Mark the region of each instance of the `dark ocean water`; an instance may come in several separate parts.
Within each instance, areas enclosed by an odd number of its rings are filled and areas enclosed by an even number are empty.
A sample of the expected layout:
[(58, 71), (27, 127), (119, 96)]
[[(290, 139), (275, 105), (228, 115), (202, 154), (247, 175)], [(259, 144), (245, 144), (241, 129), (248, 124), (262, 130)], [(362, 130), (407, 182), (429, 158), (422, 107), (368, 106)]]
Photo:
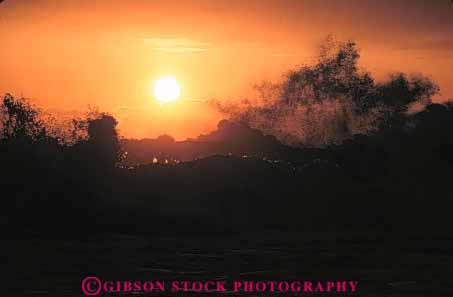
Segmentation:
[[(83, 296), (81, 289), (82, 279), (87, 276), (96, 276), (103, 280), (160, 280), (166, 282), (173, 280), (222, 280), (228, 283), (234, 280), (298, 280), (302, 281), (355, 280), (359, 282), (358, 292), (354, 294), (342, 294), (347, 296), (453, 296), (453, 237), (445, 234), (391, 234), (369, 235), (365, 233), (346, 234), (326, 233), (249, 232), (242, 234), (226, 235), (214, 234), (207, 236), (131, 236), (122, 234), (95, 236), (74, 240), (39, 239), (21, 240), (2, 240), (3, 271), (7, 274), (4, 296)], [(191, 294), (165, 292), (157, 294), (143, 294), (149, 296), (196, 296)], [(258, 293), (234, 293), (227, 292), (221, 295), (246, 296), (265, 296)], [(102, 294), (99, 296), (135, 296), (132, 294)], [(279, 293), (272, 296), (293, 296), (289, 294)], [(331, 296), (328, 294), (312, 294), (309, 296)], [(296, 296), (307, 295), (299, 292)]]

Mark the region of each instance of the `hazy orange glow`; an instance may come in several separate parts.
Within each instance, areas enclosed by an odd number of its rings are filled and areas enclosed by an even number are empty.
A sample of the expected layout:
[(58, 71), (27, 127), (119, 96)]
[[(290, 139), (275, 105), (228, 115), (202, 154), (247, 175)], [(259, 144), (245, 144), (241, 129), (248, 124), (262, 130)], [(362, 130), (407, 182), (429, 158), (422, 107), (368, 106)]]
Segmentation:
[[(318, 43), (328, 34), (333, 33), (340, 39), (352, 38), (357, 41), (362, 51), (362, 65), (380, 78), (390, 71), (421, 72), (438, 82), (442, 91), (441, 100), (453, 97), (451, 70), (453, 63), (453, 5), (448, 1), (363, 1), (321, 1), (275, 0), (229, 1), (225, 0), (173, 1), (52, 1), (48, 0), (26, 1), (10, 0), (0, 4), (0, 34), (2, 41), (0, 52), (0, 93), (9, 92), (31, 98), (42, 107), (60, 111), (85, 110), (88, 105), (113, 113), (118, 119), (121, 134), (128, 137), (153, 137), (165, 133), (173, 135), (177, 139), (196, 136), (215, 128), (220, 116), (206, 101), (212, 98), (239, 100), (253, 95), (251, 85), (266, 79), (278, 79), (283, 72), (305, 62), (310, 62)], [(150, 98), (150, 87), (157, 79), (168, 74), (177, 78), (183, 93), (182, 100), (163, 105)]]

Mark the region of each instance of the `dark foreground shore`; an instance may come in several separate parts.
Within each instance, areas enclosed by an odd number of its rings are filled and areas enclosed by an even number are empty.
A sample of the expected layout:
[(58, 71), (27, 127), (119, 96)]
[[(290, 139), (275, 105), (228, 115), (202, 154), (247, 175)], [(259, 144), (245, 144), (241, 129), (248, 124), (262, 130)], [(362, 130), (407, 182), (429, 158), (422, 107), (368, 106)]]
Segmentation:
[[(453, 265), (453, 237), (447, 234), (409, 233), (383, 233), (379, 234), (355, 233), (346, 234), (332, 233), (247, 232), (242, 234), (213, 234), (209, 236), (164, 235), (141, 237), (122, 234), (92, 235), (84, 239), (69, 240), (55, 239), (6, 239), (2, 241), (3, 256), (6, 260), (3, 267), (10, 280), (5, 283), (4, 296), (84, 296), (81, 289), (82, 279), (88, 276), (95, 276), (103, 280), (148, 280), (169, 282), (173, 280), (211, 280), (215, 281), (280, 280), (324, 281), (333, 280), (354, 280), (359, 281), (356, 296), (452, 296), (453, 287), (450, 276)], [(268, 295), (260, 293), (236, 293), (226, 292), (222, 294), (204, 292), (203, 296), (216, 295), (251, 296)], [(153, 296), (197, 295), (193, 293), (181, 293), (162, 292), (154, 294), (143, 294)], [(133, 294), (107, 294), (99, 296), (133, 296)], [(340, 296), (324, 293), (319, 296)]]

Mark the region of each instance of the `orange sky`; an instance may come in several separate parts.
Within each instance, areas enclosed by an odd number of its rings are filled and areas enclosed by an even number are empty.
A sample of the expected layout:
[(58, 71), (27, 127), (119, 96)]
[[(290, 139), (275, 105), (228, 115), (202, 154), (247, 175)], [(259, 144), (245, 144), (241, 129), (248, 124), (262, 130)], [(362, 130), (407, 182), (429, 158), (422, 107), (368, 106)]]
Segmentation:
[[(133, 0), (62, 1), (39, 0), (29, 1), (7, 0), (0, 5), (0, 33), (2, 44), (0, 48), (0, 93), (9, 92), (27, 97), (42, 107), (57, 111), (86, 110), (88, 105), (113, 113), (119, 119), (121, 135), (129, 137), (154, 137), (165, 132), (179, 139), (194, 137), (215, 128), (220, 115), (204, 101), (213, 98), (236, 100), (252, 95), (251, 85), (266, 79), (278, 79), (284, 71), (311, 60), (320, 41), (332, 33), (339, 39), (355, 39), (361, 48), (362, 65), (379, 78), (392, 71), (423, 73), (432, 78), (440, 85), (442, 93), (438, 100), (453, 98), (453, 5), (450, 0), (365, 1), (241, 0), (192, 0), (170, 1)], [(154, 101), (150, 92), (154, 80), (167, 74), (177, 78), (182, 87), (182, 98), (179, 102), (162, 106)]]

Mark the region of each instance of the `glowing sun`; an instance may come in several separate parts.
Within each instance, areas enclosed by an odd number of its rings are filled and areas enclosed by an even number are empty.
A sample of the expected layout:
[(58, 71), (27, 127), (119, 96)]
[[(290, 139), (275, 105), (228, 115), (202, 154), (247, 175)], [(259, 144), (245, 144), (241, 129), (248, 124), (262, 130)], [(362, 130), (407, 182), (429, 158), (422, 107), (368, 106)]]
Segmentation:
[(168, 76), (161, 78), (155, 82), (154, 87), (154, 95), (155, 99), (161, 103), (165, 103), (172, 102), (178, 99), (180, 95), (180, 87), (176, 79), (172, 77)]

